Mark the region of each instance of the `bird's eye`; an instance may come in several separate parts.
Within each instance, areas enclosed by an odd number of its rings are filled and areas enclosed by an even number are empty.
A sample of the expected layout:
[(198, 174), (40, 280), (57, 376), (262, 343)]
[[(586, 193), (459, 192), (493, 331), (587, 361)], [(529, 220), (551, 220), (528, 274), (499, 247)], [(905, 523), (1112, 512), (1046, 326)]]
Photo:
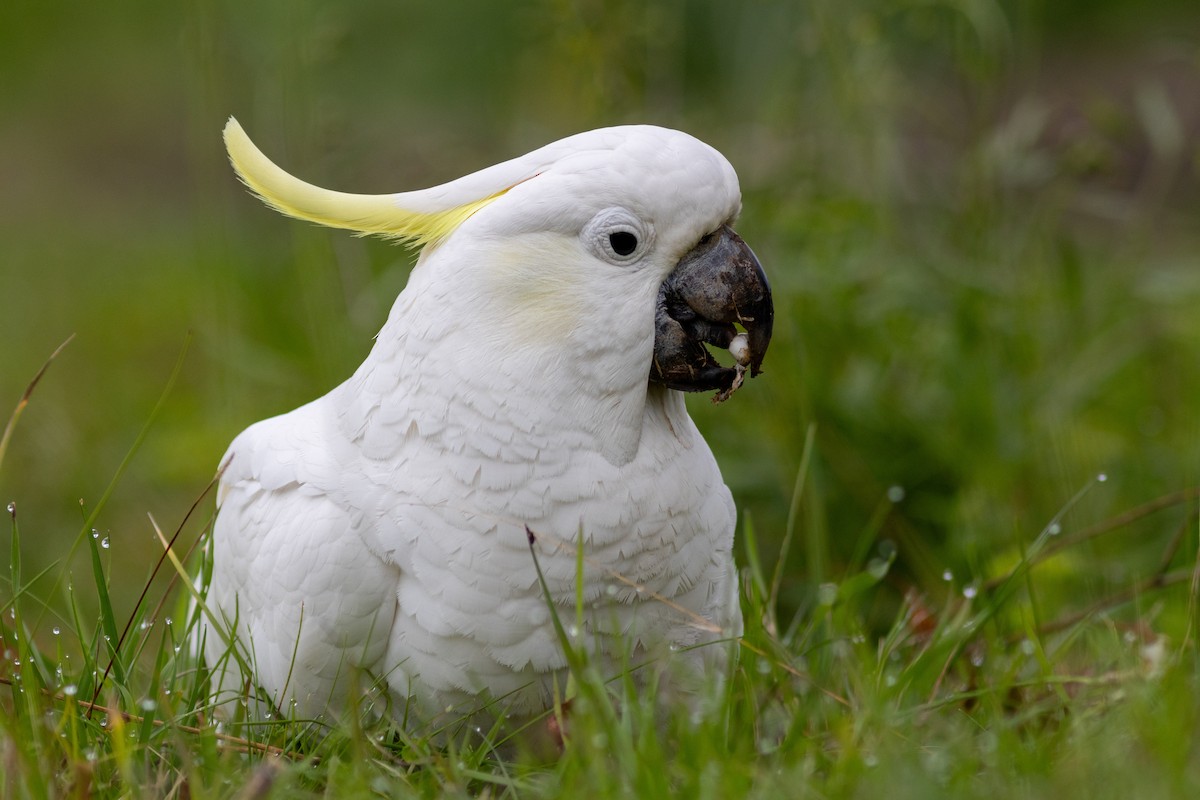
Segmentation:
[(625, 267), (632, 267), (640, 263), (651, 250), (654, 240), (654, 227), (629, 210), (614, 206), (600, 211), (582, 228), (580, 235), (584, 244), (595, 256), (610, 264)]
[(618, 231), (609, 234), (609, 243), (613, 251), (620, 256), (627, 256), (631, 254), (636, 250), (638, 243), (638, 238), (634, 233), (627, 231)]

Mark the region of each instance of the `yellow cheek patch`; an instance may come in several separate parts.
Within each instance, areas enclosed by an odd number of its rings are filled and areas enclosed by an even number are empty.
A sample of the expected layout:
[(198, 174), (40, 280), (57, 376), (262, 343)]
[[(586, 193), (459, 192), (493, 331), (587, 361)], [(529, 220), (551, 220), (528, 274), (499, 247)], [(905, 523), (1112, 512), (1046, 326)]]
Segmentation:
[(554, 234), (536, 234), (518, 237), (514, 242), (507, 242), (491, 251), (483, 274), (490, 292), (488, 309), (504, 317), (497, 321), (512, 337), (529, 342), (546, 341), (560, 342), (573, 333), (595, 302), (587, 297), (586, 282), (569, 267), (584, 258), (575, 244)]
[(323, 189), (294, 177), (268, 159), (251, 140), (237, 121), (231, 117), (224, 130), (224, 139), (230, 160), (240, 179), (269, 206), (286, 215), (330, 227), (351, 230), (361, 235), (376, 235), (404, 242), (415, 248), (436, 244), (446, 238), (473, 214), (506, 192), (507, 188), (473, 202), (432, 212), (402, 208), (396, 195), (371, 195), (346, 193)]

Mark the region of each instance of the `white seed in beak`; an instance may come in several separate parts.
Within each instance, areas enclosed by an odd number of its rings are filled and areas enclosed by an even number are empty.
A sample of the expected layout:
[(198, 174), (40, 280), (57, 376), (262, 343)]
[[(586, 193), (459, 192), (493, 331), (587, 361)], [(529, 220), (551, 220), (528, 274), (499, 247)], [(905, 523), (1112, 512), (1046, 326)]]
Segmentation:
[(744, 367), (750, 363), (751, 358), (751, 354), (747, 336), (744, 332), (735, 336), (727, 348), (738, 364)]

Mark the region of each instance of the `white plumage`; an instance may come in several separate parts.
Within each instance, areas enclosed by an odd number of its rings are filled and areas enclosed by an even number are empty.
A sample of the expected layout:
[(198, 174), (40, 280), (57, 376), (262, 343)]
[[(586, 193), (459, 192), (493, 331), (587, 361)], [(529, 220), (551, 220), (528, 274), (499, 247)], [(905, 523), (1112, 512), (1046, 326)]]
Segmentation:
[[(375, 683), (411, 721), (430, 722), (451, 707), (456, 715), (498, 697), (498, 712), (529, 715), (548, 706), (555, 674), (567, 665), (534, 569), (526, 527), (537, 535), (537, 555), (562, 620), (575, 619), (576, 544), (584, 546), (586, 623), (580, 639), (600, 657), (630, 647), (644, 657), (741, 635), (732, 545), (736, 511), (712, 454), (686, 412), (681, 393), (647, 380), (656, 352), (656, 301), (665, 280), (699, 241), (733, 220), (741, 205), (735, 172), (719, 153), (684, 133), (641, 125), (583, 133), (434, 189), (373, 198), (325, 192), (291, 178), (261, 156), (232, 119), (225, 135), (235, 165), (248, 185), (283, 212), (328, 224), (424, 242), (426, 247), (365, 361), (346, 383), (295, 411), (252, 425), (231, 443), (219, 491), (207, 608), (233, 632), (253, 676), (243, 676), (218, 632), (207, 631), (206, 655), (223, 702), (244, 693), (247, 677), (281, 712), (307, 718), (347, 707), (347, 693)], [(723, 662), (722, 647), (711, 645), (686, 655), (700, 665)]]

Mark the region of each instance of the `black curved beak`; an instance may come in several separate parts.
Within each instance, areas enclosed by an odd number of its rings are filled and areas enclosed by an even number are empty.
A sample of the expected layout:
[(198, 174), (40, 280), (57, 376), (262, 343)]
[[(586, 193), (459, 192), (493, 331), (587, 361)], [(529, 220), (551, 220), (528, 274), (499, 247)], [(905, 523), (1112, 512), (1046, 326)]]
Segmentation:
[[(761, 265), (749, 247), (727, 224), (705, 237), (684, 256), (660, 288), (655, 315), (656, 333), (650, 380), (680, 391), (718, 391), (726, 394), (740, 384), (741, 374), (748, 366), (751, 376), (757, 376), (771, 338), (774, 314), (770, 287)], [(727, 349), (739, 333), (737, 325), (745, 330), (748, 353), (738, 368), (722, 367), (705, 348), (705, 343)]]

